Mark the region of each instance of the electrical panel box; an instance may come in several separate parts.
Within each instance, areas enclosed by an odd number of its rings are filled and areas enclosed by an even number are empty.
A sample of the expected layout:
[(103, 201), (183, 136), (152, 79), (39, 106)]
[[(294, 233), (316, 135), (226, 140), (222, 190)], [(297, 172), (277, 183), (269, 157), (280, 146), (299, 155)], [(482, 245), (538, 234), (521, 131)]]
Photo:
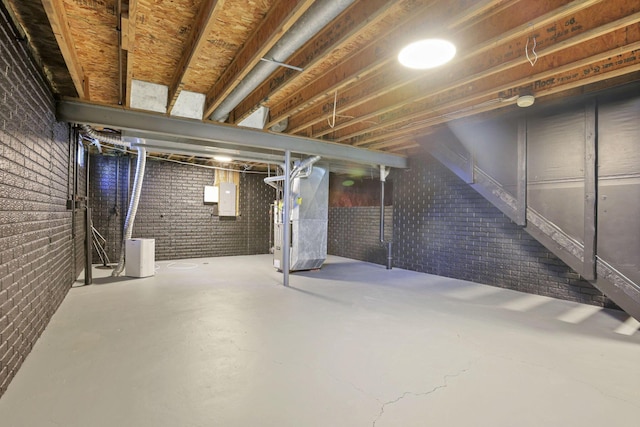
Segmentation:
[(125, 275), (131, 277), (146, 277), (153, 276), (155, 272), (155, 239), (126, 239), (125, 250), (126, 259), (125, 268)]
[(236, 207), (236, 185), (233, 183), (224, 183), (220, 183), (219, 190), (218, 213), (219, 216), (237, 216)]

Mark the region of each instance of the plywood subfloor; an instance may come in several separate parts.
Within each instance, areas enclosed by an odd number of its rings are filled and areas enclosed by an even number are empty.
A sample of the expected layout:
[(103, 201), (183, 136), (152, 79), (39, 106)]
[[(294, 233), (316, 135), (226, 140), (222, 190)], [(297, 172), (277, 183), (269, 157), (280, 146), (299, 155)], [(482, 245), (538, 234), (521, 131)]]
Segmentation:
[(106, 271), (95, 269), (94, 285), (72, 289), (0, 402), (0, 419), (5, 426), (493, 426), (637, 426), (640, 409), (640, 337), (636, 327), (622, 313), (455, 280), (332, 257), (321, 271), (292, 274), (290, 289), (279, 285), (281, 275), (272, 269), (270, 255), (158, 262), (156, 277), (141, 279), (100, 278)]

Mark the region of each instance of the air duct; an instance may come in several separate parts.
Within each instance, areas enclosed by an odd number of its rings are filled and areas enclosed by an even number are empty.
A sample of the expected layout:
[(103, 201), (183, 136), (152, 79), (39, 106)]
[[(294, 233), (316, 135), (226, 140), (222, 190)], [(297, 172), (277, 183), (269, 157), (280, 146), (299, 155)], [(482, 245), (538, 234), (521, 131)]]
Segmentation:
[(261, 61), (253, 68), (236, 88), (222, 102), (212, 113), (211, 120), (225, 122), (231, 111), (280, 66), (277, 62), (284, 63), (292, 54), (309, 40), (337, 16), (352, 4), (355, 0), (325, 0), (316, 2), (303, 15), (265, 55), (271, 61)]
[(114, 136), (111, 134), (103, 132), (99, 132), (95, 130), (88, 125), (82, 123), (81, 128), (85, 134), (94, 139), (112, 144), (121, 146), (130, 147), (129, 143), (124, 141), (119, 137)]
[(112, 273), (112, 276), (119, 276), (123, 271), (125, 263), (125, 249), (126, 241), (132, 238), (133, 225), (135, 218), (139, 201), (146, 163), (146, 148), (138, 146), (136, 147), (138, 155), (136, 170), (133, 187), (133, 192), (125, 221), (124, 234), (121, 246), (120, 258), (117, 266)]

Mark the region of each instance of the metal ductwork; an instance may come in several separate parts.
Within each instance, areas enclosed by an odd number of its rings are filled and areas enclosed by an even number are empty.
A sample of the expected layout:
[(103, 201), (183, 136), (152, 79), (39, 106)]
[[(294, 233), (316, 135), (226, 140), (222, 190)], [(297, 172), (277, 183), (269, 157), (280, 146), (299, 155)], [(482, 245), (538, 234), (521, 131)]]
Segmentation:
[(226, 121), (231, 111), (255, 89), (263, 82), (280, 66), (277, 62), (283, 63), (298, 49), (355, 1), (353, 0), (326, 0), (316, 2), (284, 35), (269, 51), (265, 56), (268, 60), (276, 62), (261, 61), (252, 69), (242, 81), (212, 113), (211, 120), (218, 121)]
[(130, 201), (125, 221), (124, 232), (120, 253), (120, 256), (118, 264), (112, 273), (112, 276), (118, 276), (123, 272), (125, 265), (125, 253), (126, 241), (132, 238), (133, 227), (141, 193), (142, 185), (145, 173), (146, 157), (146, 151), (144, 147), (136, 147), (138, 155), (132, 195)]
[(80, 126), (84, 133), (92, 138), (100, 141), (109, 143), (115, 145), (130, 147), (129, 143), (124, 141), (119, 137), (114, 136), (111, 134), (97, 131), (92, 128), (89, 125), (83, 124)]

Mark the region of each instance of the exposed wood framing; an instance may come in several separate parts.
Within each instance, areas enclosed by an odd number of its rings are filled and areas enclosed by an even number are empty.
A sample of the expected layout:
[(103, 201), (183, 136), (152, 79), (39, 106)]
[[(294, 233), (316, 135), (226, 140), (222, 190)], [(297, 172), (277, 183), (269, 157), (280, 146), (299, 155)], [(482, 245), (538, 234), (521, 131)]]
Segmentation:
[(129, 0), (129, 8), (128, 15), (123, 20), (123, 24), (122, 28), (123, 32), (123, 39), (126, 39), (127, 52), (126, 59), (126, 80), (125, 103), (125, 107), (130, 107), (131, 99), (131, 88), (133, 77), (133, 69), (135, 58), (135, 47), (136, 45), (135, 40), (136, 30), (137, 8), (137, 0)]
[[(546, 85), (535, 91), (537, 96), (547, 96), (559, 92), (634, 72), (640, 69), (640, 59), (632, 53), (640, 48), (640, 41), (619, 48), (597, 54), (579, 61), (569, 63), (565, 66), (550, 70), (514, 81), (507, 85), (490, 88), (463, 99), (458, 98), (453, 101), (440, 103), (433, 101), (443, 113), (425, 117), (424, 110), (419, 109), (415, 112), (383, 124), (370, 127), (364, 132), (359, 132), (337, 139), (344, 141), (351, 138), (361, 137), (352, 145), (365, 146), (382, 139), (404, 135), (420, 135), (422, 130), (450, 120), (506, 106), (515, 102), (515, 98), (496, 98), (494, 94), (501, 93), (517, 94), (519, 88), (529, 85), (540, 86), (544, 83), (553, 79), (554, 83)], [(598, 72), (592, 72), (590, 77), (570, 79), (571, 76), (578, 76), (593, 67), (597, 67)], [(399, 128), (372, 133), (393, 126)], [(614, 65), (619, 62), (623, 66), (615, 69)], [(476, 109), (471, 106), (486, 103)], [(619, 59), (610, 59), (618, 56), (622, 57)], [(491, 103), (492, 98), (498, 101)]]
[[(296, 85), (303, 86), (302, 82), (309, 79), (308, 75), (313, 69), (323, 62), (324, 56), (331, 52), (345, 47), (348, 43), (352, 43), (356, 38), (361, 37), (364, 29), (378, 22), (387, 16), (386, 12), (399, 2), (393, 0), (370, 0), (364, 2), (357, 3), (345, 13), (340, 15), (335, 22), (319, 33), (314, 39), (322, 41), (317, 43), (313, 41), (306, 43), (290, 60), (291, 64), (304, 69), (301, 73), (288, 69), (279, 70), (260, 86), (236, 107), (234, 114), (237, 122), (245, 117), (258, 105), (265, 102), (277, 92), (286, 92)], [(285, 117), (275, 117), (268, 126), (271, 126)], [(339, 75), (332, 71), (334, 78), (340, 79)], [(384, 38), (384, 33), (378, 35)], [(304, 84), (305, 88), (310, 85)]]
[[(395, 54), (396, 47), (412, 33), (419, 33), (425, 24), (424, 11), (433, 9), (431, 3), (425, 3), (422, 8), (407, 16), (403, 22), (389, 29), (388, 33), (382, 34), (373, 42), (350, 57), (337, 67), (323, 74), (294, 94), (275, 105), (271, 109), (271, 120), (268, 127), (304, 108), (316, 104), (323, 99), (331, 98), (335, 91), (341, 90), (356, 82), (363, 82), (366, 77), (383, 69), (388, 73), (397, 74)], [(451, 21), (453, 23), (446, 26), (449, 30), (478, 16), (478, 9), (462, 9)], [(485, 6), (481, 10), (495, 4), (494, 0), (481, 2), (479, 5)], [(297, 133), (302, 129), (293, 122), (291, 133)], [(402, 77), (403, 85), (409, 84), (413, 80)], [(384, 95), (385, 91), (378, 91), (373, 96)], [(322, 104), (317, 106), (312, 114), (318, 113), (318, 107), (323, 108)], [(326, 117), (325, 111), (320, 111), (321, 117)], [(386, 91), (393, 90), (393, 87), (388, 87)], [(346, 108), (341, 105), (341, 111)]]
[(290, 28), (298, 19), (314, 2), (313, 0), (280, 0), (278, 7), (272, 8), (250, 40), (245, 43), (242, 49), (218, 81), (207, 94), (205, 106), (205, 117), (209, 116), (253, 68), (261, 59)]
[(42, 0), (42, 3), (50, 22), (53, 31), (74, 84), (76, 90), (80, 99), (89, 99), (88, 86), (88, 81), (76, 52), (74, 42), (70, 32), (63, 0)]
[[(523, 53), (513, 60), (500, 63), (500, 58), (506, 58), (513, 54), (511, 44), (514, 40), (522, 35), (523, 27), (516, 31), (511, 31), (511, 38), (499, 40), (491, 39), (476, 46), (469, 52), (461, 55), (451, 66), (455, 69), (463, 60), (467, 62), (470, 57), (476, 57), (478, 64), (484, 62), (486, 50), (493, 47), (495, 58), (487, 62), (500, 64), (464, 77), (456, 81), (437, 81), (438, 77), (431, 73), (406, 81), (399, 81), (391, 85), (377, 86), (371, 83), (367, 84), (361, 95), (350, 95), (350, 101), (341, 103), (338, 114), (354, 118), (344, 121), (333, 128), (322, 126), (311, 133), (316, 137), (326, 135), (353, 126), (359, 122), (373, 120), (382, 115), (389, 115), (393, 111), (403, 108), (406, 104), (421, 101), (430, 97), (447, 92), (454, 88), (464, 88), (474, 83), (499, 74), (504, 81), (504, 73), (527, 64), (527, 60)], [(538, 51), (539, 59), (626, 27), (640, 21), (640, 13), (636, 13), (607, 24), (581, 32), (577, 35), (553, 44)], [(321, 106), (305, 111), (303, 116), (295, 117), (290, 121), (291, 132), (295, 133), (306, 127), (323, 122), (318, 117)], [(551, 19), (547, 13), (542, 20), (536, 22), (536, 26), (553, 25), (555, 22), (547, 22)], [(469, 64), (462, 71), (478, 69), (482, 65)], [(504, 52), (495, 51), (498, 41)], [(343, 141), (356, 135), (345, 136), (339, 139)], [(362, 105), (366, 107), (358, 110), (352, 109)], [(388, 82), (389, 78), (383, 78), (379, 82)], [(308, 121), (307, 117), (316, 117), (316, 120)], [(369, 105), (376, 105), (374, 112)], [(389, 93), (386, 98), (377, 99)], [(438, 86), (443, 88), (433, 90)], [(463, 92), (461, 96), (467, 96)], [(562, 8), (563, 13), (566, 8)]]
[(215, 22), (213, 18), (216, 8), (224, 6), (225, 0), (204, 0), (201, 6), (184, 49), (184, 52), (177, 66), (171, 83), (168, 92), (168, 97), (167, 114), (171, 114), (180, 93), (184, 85), (183, 80), (192, 63), (198, 56), (203, 47), (206, 42), (206, 38)]

